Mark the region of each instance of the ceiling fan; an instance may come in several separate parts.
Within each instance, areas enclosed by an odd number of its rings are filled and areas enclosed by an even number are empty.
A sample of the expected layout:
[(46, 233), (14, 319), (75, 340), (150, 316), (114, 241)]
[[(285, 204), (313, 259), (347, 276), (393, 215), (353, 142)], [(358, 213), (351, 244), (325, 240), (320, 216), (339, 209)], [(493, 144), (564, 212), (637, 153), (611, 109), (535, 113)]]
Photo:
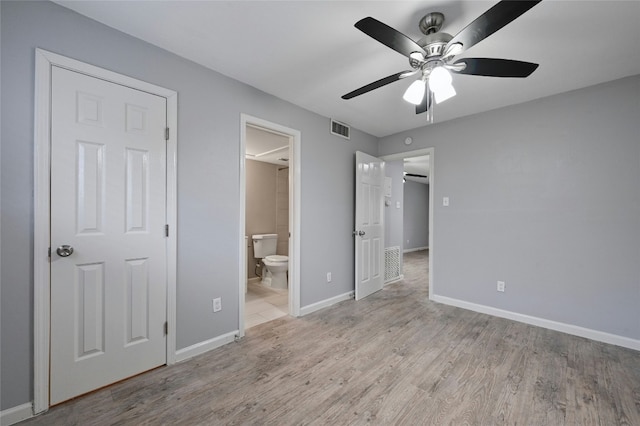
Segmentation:
[(416, 115), (427, 111), (429, 120), (433, 121), (432, 108), (433, 102), (440, 103), (456, 94), (450, 73), (498, 77), (527, 77), (537, 68), (539, 64), (507, 59), (481, 58), (463, 58), (453, 62), (453, 58), (502, 28), (526, 12), (541, 1), (512, 1), (504, 0), (499, 2), (454, 36), (439, 31), (444, 21), (444, 14), (436, 12), (427, 14), (419, 21), (419, 28), (425, 36), (416, 42), (398, 31), (371, 17), (364, 18), (356, 23), (355, 27), (376, 40), (407, 57), (412, 69), (394, 74), (366, 85), (342, 96), (346, 100), (411, 76), (417, 75), (420, 77), (410, 85), (403, 97), (407, 101), (416, 105)]

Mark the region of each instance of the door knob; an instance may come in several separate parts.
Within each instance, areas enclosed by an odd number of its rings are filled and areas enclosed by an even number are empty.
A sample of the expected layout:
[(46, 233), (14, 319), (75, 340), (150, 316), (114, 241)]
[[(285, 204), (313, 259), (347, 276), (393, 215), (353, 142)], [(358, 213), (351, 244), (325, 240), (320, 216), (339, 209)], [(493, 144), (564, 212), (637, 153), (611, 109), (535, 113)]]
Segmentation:
[(365, 235), (365, 231), (353, 231), (353, 235), (363, 236)]
[(66, 257), (70, 256), (73, 252), (74, 251), (73, 247), (72, 247), (68, 245), (62, 245), (56, 249), (56, 253), (61, 257)]

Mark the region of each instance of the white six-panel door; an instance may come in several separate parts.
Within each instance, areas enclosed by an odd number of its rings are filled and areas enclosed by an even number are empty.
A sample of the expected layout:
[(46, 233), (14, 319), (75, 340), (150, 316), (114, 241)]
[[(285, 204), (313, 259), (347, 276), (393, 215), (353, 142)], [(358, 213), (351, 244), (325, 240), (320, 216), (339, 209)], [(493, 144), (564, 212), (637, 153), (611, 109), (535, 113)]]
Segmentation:
[(355, 242), (355, 299), (359, 300), (381, 289), (384, 283), (384, 219), (383, 212), (384, 194), (383, 190), (385, 174), (384, 161), (364, 153), (356, 151), (356, 191), (355, 230), (354, 234)]
[[(51, 295), (50, 404), (55, 404), (166, 363), (166, 339), (164, 327), (166, 320), (167, 263), (165, 230), (166, 216), (166, 99), (161, 97), (53, 66), (52, 70), (51, 141)], [(66, 245), (74, 249), (67, 257), (56, 249)]]

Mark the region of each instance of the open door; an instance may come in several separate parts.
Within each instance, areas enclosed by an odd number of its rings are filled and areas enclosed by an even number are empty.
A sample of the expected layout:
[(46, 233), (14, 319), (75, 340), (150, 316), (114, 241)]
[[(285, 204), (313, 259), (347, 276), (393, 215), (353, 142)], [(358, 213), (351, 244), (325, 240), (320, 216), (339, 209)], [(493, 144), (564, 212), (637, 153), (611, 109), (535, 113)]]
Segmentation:
[(355, 240), (355, 299), (359, 300), (382, 289), (384, 281), (384, 217), (383, 212), (384, 204), (384, 193), (383, 189), (385, 174), (384, 161), (380, 159), (361, 152), (356, 151), (356, 199), (354, 236)]

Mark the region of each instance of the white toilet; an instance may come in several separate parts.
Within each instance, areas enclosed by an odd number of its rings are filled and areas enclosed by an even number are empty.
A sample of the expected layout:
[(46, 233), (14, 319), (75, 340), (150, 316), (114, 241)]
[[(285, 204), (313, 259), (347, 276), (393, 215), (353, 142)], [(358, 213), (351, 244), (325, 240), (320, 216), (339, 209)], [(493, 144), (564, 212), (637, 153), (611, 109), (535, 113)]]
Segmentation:
[(277, 234), (257, 234), (252, 236), (254, 252), (254, 258), (259, 259), (263, 265), (262, 272), (262, 284), (273, 288), (284, 289), (288, 288), (287, 272), (288, 270), (288, 256), (276, 255), (277, 241)]

